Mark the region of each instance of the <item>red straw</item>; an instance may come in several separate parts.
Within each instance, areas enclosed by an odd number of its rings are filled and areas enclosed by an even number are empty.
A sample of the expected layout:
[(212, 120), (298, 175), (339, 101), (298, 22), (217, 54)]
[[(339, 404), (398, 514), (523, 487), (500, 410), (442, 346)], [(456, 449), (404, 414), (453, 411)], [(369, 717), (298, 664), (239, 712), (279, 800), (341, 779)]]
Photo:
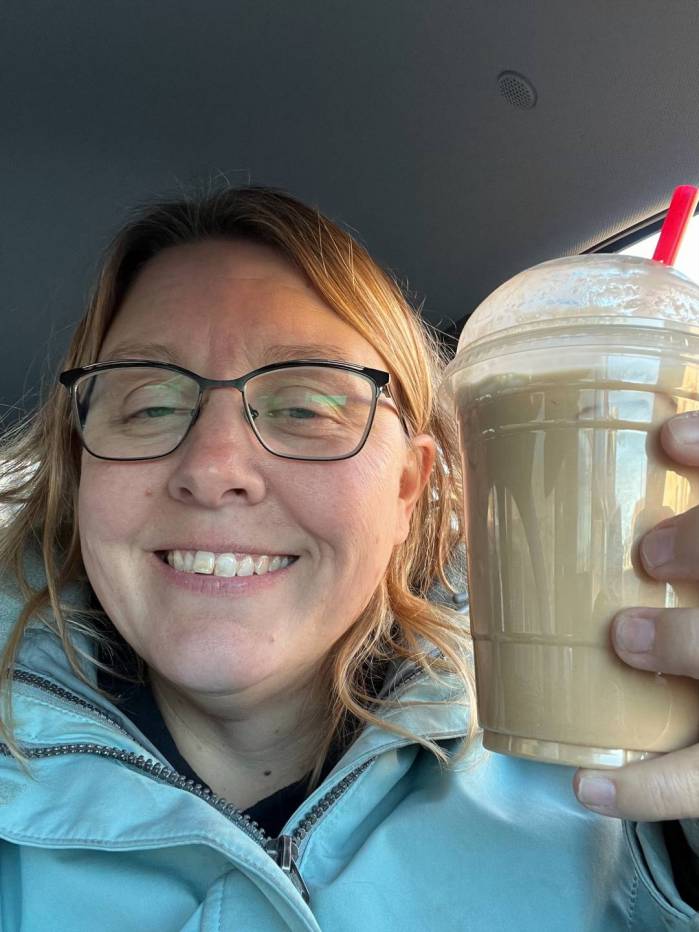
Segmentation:
[(699, 200), (699, 188), (689, 185), (682, 185), (675, 189), (660, 235), (652, 260), (668, 265), (673, 265), (689, 223)]

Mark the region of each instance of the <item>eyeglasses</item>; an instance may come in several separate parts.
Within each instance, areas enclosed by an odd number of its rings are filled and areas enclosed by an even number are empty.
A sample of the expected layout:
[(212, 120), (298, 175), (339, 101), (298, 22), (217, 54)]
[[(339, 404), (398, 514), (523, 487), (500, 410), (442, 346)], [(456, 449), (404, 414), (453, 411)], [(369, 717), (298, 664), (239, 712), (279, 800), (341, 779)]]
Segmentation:
[[(167, 456), (180, 446), (200, 414), (204, 392), (210, 388), (235, 387), (242, 393), (245, 418), (262, 446), (273, 455), (290, 459), (319, 461), (345, 459), (356, 455), (366, 442), (381, 395), (392, 398), (388, 387), (389, 373), (348, 363), (302, 360), (268, 365), (231, 380), (210, 380), (177, 365), (150, 361), (127, 360), (94, 364), (62, 372), (58, 379), (71, 393), (74, 421), (84, 448), (95, 457), (107, 460), (149, 460)], [(406, 433), (410, 436), (406, 421), (394, 407)]]

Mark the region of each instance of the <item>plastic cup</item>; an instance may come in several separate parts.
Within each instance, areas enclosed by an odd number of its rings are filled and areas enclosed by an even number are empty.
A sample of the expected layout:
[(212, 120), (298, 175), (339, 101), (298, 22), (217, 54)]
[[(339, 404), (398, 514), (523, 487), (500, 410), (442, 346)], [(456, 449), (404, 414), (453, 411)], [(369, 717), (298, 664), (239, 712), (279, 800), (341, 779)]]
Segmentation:
[(461, 335), (456, 356), (446, 371), (440, 397), (457, 418), (463, 465), (469, 591), (479, 717), (486, 749), (573, 766), (615, 767), (699, 742), (699, 682), (691, 678), (639, 670), (624, 663), (612, 648), (610, 629), (613, 616), (624, 607), (698, 607), (699, 583), (655, 581), (644, 572), (637, 555), (640, 538), (655, 524), (699, 504), (699, 470), (676, 463), (663, 453), (659, 438), (661, 425), (673, 415), (699, 409), (699, 286), (669, 266), (631, 256), (595, 255), (552, 260), (519, 274), (498, 288), (471, 315)]

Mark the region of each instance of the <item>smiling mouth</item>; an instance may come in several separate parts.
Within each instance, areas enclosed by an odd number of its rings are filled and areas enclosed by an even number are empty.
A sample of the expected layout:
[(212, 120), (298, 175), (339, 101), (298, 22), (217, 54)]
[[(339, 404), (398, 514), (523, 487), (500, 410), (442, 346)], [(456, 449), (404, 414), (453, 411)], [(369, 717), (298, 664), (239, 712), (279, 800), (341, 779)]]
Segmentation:
[(174, 570), (188, 575), (209, 576), (223, 578), (244, 577), (270, 575), (295, 563), (300, 558), (295, 555), (279, 557), (258, 556), (254, 558), (250, 555), (236, 556), (232, 554), (220, 554), (216, 556), (212, 553), (198, 554), (194, 558), (190, 552), (184, 554), (179, 551), (154, 551), (155, 556)]

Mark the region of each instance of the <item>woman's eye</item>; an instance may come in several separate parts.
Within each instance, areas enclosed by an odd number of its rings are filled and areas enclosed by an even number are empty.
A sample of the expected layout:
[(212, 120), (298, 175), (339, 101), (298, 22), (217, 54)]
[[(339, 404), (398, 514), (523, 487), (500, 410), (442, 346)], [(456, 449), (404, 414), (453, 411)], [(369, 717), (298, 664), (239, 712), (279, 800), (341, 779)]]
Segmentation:
[[(138, 418), (145, 415), (146, 418), (150, 418), (162, 416), (162, 411), (167, 414), (174, 413), (176, 409), (164, 407), (148, 407), (137, 411), (127, 416), (130, 418)], [(160, 414), (154, 414), (151, 412), (160, 412)]]
[(266, 412), (266, 416), (270, 418), (288, 418), (295, 421), (310, 421), (327, 416), (327, 411), (314, 411), (310, 408), (292, 407), (294, 408), (272, 408)]

